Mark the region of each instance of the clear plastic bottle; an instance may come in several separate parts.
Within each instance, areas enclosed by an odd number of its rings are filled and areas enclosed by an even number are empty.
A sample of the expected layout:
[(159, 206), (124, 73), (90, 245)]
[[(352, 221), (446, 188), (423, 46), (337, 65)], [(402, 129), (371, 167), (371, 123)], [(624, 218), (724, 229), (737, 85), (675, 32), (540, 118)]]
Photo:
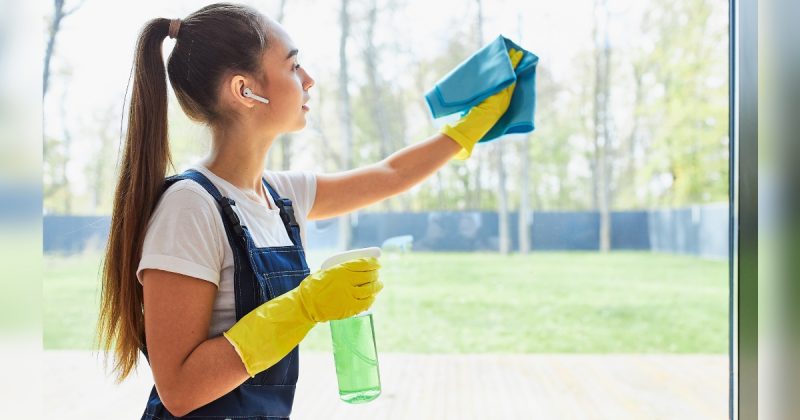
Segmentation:
[(330, 321), (330, 325), (333, 344), (334, 357), (340, 397), (344, 401), (352, 404), (369, 402), (377, 398), (381, 392), (381, 388), (377, 350), (374, 331), (373, 317), (372, 312), (368, 311), (350, 318), (339, 320)]
[[(344, 401), (352, 404), (369, 402), (377, 398), (381, 392), (381, 387), (372, 311), (368, 310), (355, 316), (340, 320), (334, 320), (329, 322), (333, 344), (334, 358), (340, 397)], [(331, 256), (321, 264), (321, 268), (325, 269), (337, 264), (350, 260), (363, 257), (371, 257), (380, 258), (381, 250), (378, 246), (347, 251)]]

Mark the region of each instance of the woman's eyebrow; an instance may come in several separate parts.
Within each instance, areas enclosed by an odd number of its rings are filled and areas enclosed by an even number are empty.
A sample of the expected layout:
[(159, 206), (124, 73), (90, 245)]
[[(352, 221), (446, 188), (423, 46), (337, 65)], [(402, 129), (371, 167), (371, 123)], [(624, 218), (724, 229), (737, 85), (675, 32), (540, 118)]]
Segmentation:
[(288, 59), (295, 55), (299, 53), (298, 49), (292, 49), (288, 54), (286, 59)]

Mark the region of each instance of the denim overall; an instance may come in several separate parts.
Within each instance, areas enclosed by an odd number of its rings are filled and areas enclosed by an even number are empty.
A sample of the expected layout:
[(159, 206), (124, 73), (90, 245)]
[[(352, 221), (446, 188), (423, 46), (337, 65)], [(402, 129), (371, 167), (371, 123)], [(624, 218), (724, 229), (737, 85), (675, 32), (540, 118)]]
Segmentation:
[[(257, 248), (247, 227), (241, 225), (238, 217), (233, 210), (234, 201), (221, 195), (218, 189), (200, 172), (190, 169), (185, 173), (166, 178), (164, 190), (175, 182), (184, 179), (190, 179), (202, 185), (216, 200), (233, 253), (235, 272), (234, 280), (236, 320), (240, 319), (259, 305), (297, 287), (310, 272), (302, 245), (299, 226), (295, 219), (290, 198), (280, 198), (274, 189), (262, 178), (263, 183), (280, 209), (280, 216), (294, 245)], [(298, 376), (298, 345), (280, 361), (266, 370), (247, 380), (234, 390), (214, 401), (179, 418), (206, 419), (267, 420), (288, 419), (290, 415)], [(154, 386), (150, 394), (142, 420), (177, 418), (166, 410)], [(146, 345), (141, 350), (147, 359)]]

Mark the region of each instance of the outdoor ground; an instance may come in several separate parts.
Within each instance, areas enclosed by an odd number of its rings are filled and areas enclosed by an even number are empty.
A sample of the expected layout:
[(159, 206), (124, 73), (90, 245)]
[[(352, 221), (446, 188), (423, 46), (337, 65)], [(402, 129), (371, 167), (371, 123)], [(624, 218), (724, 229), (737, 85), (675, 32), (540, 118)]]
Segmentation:
[[(384, 254), (380, 275), (386, 286), (373, 307), (384, 394), (372, 403), (353, 407), (338, 400), (328, 325), (318, 325), (301, 345), (301, 375), (292, 419), (483, 419), (607, 419), (706, 419), (727, 417), (727, 356), (728, 312), (727, 263), (682, 256), (632, 252), (596, 253), (534, 253), (528, 256), (463, 253)], [(45, 403), (45, 415), (61, 418), (139, 418), (153, 381), (144, 359), (136, 375), (118, 387), (102, 369), (102, 357), (91, 349), (99, 292), (99, 254), (89, 254), (78, 257), (45, 257), (44, 286)], [(309, 253), (309, 266), (315, 270), (328, 252)]]

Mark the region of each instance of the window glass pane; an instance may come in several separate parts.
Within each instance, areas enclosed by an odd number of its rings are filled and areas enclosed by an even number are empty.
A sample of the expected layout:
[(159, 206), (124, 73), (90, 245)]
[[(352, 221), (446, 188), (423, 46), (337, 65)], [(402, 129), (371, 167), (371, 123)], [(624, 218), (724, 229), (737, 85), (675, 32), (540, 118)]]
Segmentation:
[[(383, 395), (364, 407), (363, 419), (391, 413), (399, 418), (452, 415), (458, 418), (523, 418), (533, 411), (545, 418), (722, 418), (728, 412), (728, 88), (728, 2), (700, 0), (564, 0), (559, 2), (376, 0), (369, 2), (261, 1), (253, 6), (280, 23), (299, 52), (300, 67), (314, 79), (303, 127), (275, 138), (265, 159), (265, 170), (329, 174), (391, 162), (399, 151), (423, 144), (459, 115), (433, 119), (424, 95), (465, 60), (502, 34), (536, 56), (534, 131), (478, 144), (469, 160), (448, 162), (402, 192), (385, 183), (389, 197), (342, 216), (307, 221), (303, 226), (308, 265), (314, 272), (329, 255), (346, 249), (381, 247), (383, 289), (372, 308)], [(43, 323), (47, 365), (77, 389), (111, 379), (91, 359), (99, 292), (98, 272), (108, 231), (114, 191), (130, 97), (126, 90), (136, 35), (148, 18), (186, 16), (206, 3), (165, 4), (147, 1), (134, 4), (85, 2), (66, 18), (58, 34), (44, 106), (44, 234), (45, 266)], [(329, 326), (321, 323), (301, 343), (303, 361), (293, 414), (298, 418), (317, 418), (351, 408), (339, 400)], [(168, 108), (169, 137), (176, 173), (208, 155), (214, 137), (210, 129), (188, 119), (170, 86)], [(145, 360), (126, 389), (102, 388), (106, 395), (130, 392), (130, 406), (107, 406), (127, 416), (140, 414), (153, 381)], [(50, 410), (64, 414), (68, 398), (53, 399)], [(177, 44), (168, 38), (164, 44), (164, 59)], [(352, 202), (359, 198), (344, 192), (337, 201)], [(46, 384), (48, 396), (62, 390)]]

